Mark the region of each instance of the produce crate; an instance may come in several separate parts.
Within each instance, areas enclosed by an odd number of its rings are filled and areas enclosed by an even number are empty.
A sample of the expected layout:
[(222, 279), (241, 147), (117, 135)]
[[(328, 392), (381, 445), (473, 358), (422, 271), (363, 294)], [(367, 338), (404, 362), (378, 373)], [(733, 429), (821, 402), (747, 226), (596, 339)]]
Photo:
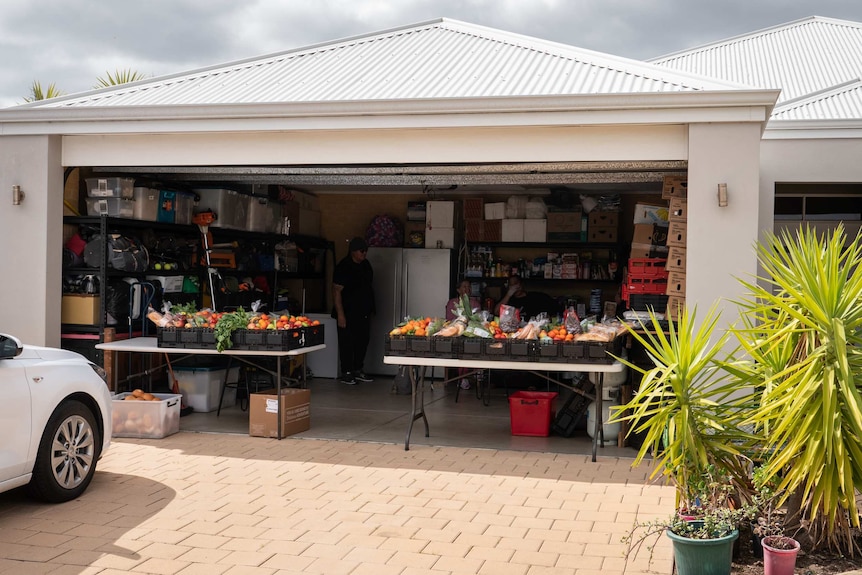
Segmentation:
[(622, 299), (628, 302), (631, 294), (665, 294), (668, 285), (667, 278), (629, 276), (622, 286)]
[(143, 438), (160, 439), (178, 432), (182, 394), (153, 394), (159, 401), (127, 401), (123, 399), (131, 393), (121, 393), (112, 396), (112, 412), (113, 426), (112, 437)]
[(647, 311), (650, 307), (657, 313), (664, 313), (667, 307), (669, 295), (664, 294), (630, 294), (629, 299), (629, 309), (636, 311)]
[(591, 342), (593, 341), (578, 342), (584, 345), (586, 351), (582, 360), (584, 363), (607, 364), (612, 364), (615, 360), (610, 354), (620, 356), (622, 352), (622, 347), (623, 337), (616, 337), (612, 342)]
[(198, 343), (200, 348), (205, 349), (216, 349), (217, 344), (214, 329), (210, 328), (199, 328), (199, 339)]
[(385, 355), (402, 356), (406, 356), (407, 346), (407, 338), (404, 336), (395, 336), (387, 335), (384, 342), (384, 351)]
[(459, 357), (462, 347), (462, 340), (465, 338), (457, 337), (431, 337), (432, 349), (432, 356), (434, 357), (451, 359)]
[(503, 361), (511, 359), (509, 351), (509, 339), (482, 339), (482, 346), (483, 358), (489, 360), (498, 360)]
[[(557, 414), (552, 424), (551, 429), (555, 434), (565, 437), (572, 437), (581, 418), (585, 417), (589, 405), (592, 400), (577, 392), (572, 392), (571, 394)], [(584, 377), (575, 387), (587, 394), (592, 394), (594, 391), (594, 386), (588, 378)]]
[(484, 341), (490, 341), (483, 338), (472, 337), (462, 338), (460, 354), (462, 358), (475, 359), (480, 359), (484, 358)]
[(257, 330), (241, 329), (233, 332), (232, 336), (233, 344), (232, 349), (242, 350), (267, 351), (266, 344), (266, 330)]
[(536, 358), (539, 362), (558, 363), (565, 363), (570, 360), (562, 355), (562, 343), (560, 342), (544, 340), (538, 340), (536, 347)]
[(322, 345), (325, 343), (324, 334), (325, 334), (324, 329), (325, 325), (321, 324), (316, 326), (310, 326), (302, 328), (305, 335), (304, 347), (309, 347), (317, 345)]
[(509, 354), (513, 360), (534, 360), (538, 353), (538, 340), (509, 340)]
[(628, 275), (635, 277), (643, 277), (666, 278), (668, 274), (666, 269), (667, 259), (659, 258), (632, 258), (628, 260)]
[(180, 348), (184, 347), (180, 340), (180, 328), (170, 327), (157, 327), (157, 343), (158, 347), (171, 348)]
[(306, 334), (303, 327), (298, 329), (280, 330), (262, 330), (265, 332), (264, 343), (267, 351), (288, 351), (301, 348), (305, 345), (306, 339)]
[(588, 342), (570, 341), (572, 342), (562, 342), (560, 345), (560, 352), (566, 363), (567, 362), (581, 362), (585, 360), (587, 355), (587, 346), (584, 344)]
[(188, 348), (198, 348), (200, 341), (200, 330), (196, 328), (178, 328), (179, 340), (182, 345), (179, 347)]
[(432, 342), (430, 337), (418, 336), (407, 336), (407, 355), (415, 357), (433, 357), (432, 348)]

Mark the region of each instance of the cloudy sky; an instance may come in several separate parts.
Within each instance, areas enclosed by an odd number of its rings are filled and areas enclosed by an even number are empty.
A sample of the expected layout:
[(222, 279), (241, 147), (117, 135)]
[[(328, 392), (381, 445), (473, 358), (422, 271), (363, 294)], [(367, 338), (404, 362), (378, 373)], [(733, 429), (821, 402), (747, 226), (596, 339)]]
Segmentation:
[(0, 108), (23, 103), (35, 80), (45, 89), (52, 83), (65, 94), (89, 90), (108, 73), (130, 69), (147, 76), (159, 76), (416, 23), (440, 17), (446, 17), (626, 57), (644, 60), (813, 15), (862, 22), (862, 0), (146, 0), (138, 3), (125, 0), (0, 0)]

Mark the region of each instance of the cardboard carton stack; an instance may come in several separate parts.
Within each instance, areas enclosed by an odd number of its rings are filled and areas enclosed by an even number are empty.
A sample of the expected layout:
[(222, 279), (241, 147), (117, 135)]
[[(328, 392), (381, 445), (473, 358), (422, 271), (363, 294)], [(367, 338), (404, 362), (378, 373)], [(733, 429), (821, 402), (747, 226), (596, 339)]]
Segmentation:
[(426, 206), (425, 235), (425, 248), (444, 248), (449, 249), (456, 248), (460, 243), (460, 231), (464, 228), (461, 224), (461, 209), (460, 202), (451, 201), (427, 201)]
[(484, 238), (484, 200), (481, 198), (469, 198), (463, 200), (463, 214), (465, 233), (465, 240), (469, 242), (481, 242)]
[(686, 287), (686, 253), (687, 231), (687, 181), (685, 177), (666, 176), (664, 181), (662, 197), (669, 200), (668, 217), (669, 221), (667, 238), (668, 254), (667, 268), (668, 272), (668, 281), (666, 294), (668, 295), (667, 318), (675, 320), (678, 316), (681, 307), (685, 305)]

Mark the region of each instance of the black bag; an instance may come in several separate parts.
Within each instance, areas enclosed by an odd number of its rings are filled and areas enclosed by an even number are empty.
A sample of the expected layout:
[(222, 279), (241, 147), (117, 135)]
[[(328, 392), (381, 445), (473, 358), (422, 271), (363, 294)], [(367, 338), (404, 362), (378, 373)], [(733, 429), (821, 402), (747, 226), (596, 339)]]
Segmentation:
[(149, 266), (149, 257), (146, 248), (139, 242), (132, 238), (118, 234), (109, 234), (106, 247), (100, 235), (95, 236), (86, 246), (84, 250), (84, 262), (91, 267), (100, 267), (102, 254), (107, 250), (107, 266), (120, 271), (137, 272), (145, 272)]
[(401, 395), (412, 395), (412, 386), (410, 376), (409, 369), (415, 369), (408, 366), (399, 366), (398, 371), (393, 381), (392, 392)]

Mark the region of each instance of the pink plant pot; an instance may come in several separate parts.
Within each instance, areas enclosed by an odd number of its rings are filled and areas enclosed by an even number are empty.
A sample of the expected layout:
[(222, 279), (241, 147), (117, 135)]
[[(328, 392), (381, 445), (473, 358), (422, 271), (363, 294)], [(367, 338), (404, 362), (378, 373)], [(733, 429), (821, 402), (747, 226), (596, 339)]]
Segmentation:
[[(800, 546), (798, 542), (791, 538), (780, 536), (766, 536), (761, 542), (763, 550), (764, 571), (765, 575), (793, 575), (794, 572), (796, 559)], [(781, 549), (774, 546), (778, 540), (792, 542), (793, 549)]]

